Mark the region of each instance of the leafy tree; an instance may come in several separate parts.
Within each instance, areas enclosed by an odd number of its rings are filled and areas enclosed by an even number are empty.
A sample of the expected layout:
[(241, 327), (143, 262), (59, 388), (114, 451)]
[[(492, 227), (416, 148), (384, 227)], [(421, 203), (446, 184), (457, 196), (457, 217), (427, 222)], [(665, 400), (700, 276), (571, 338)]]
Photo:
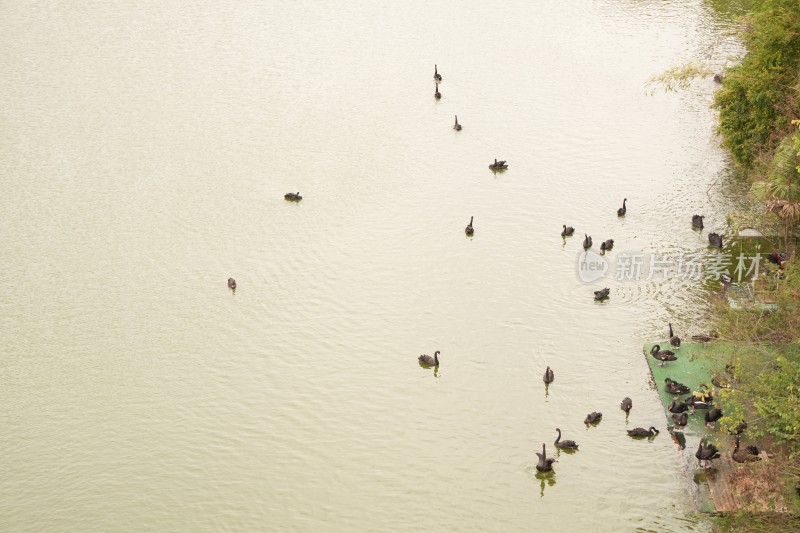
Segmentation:
[(790, 131), (790, 119), (798, 115), (799, 107), (795, 97), (798, 86), (798, 73), (800, 65), (800, 3), (796, 0), (766, 0), (755, 3), (755, 11), (746, 17), (742, 37), (748, 52), (739, 65), (729, 68), (722, 88), (716, 93), (714, 105), (720, 112), (719, 130), (723, 137), (723, 145), (730, 150), (736, 162), (747, 167), (751, 166), (760, 154), (771, 152)]

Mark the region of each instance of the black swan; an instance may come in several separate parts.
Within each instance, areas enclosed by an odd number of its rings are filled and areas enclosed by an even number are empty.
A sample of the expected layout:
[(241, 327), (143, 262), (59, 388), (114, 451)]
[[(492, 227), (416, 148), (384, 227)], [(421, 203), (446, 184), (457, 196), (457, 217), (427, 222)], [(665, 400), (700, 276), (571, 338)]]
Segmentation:
[(435, 91), (434, 96), (436, 100), (439, 100), (441, 97), (441, 95), (438, 89), (438, 84), (437, 82), (435, 89)]
[(723, 248), (723, 236), (719, 234), (715, 233), (709, 233), (708, 238), (710, 245), (719, 248)]
[(457, 116), (456, 114), (455, 119), (455, 123), (453, 127), (454, 130), (459, 131), (462, 129), (462, 126), (458, 123)]
[(682, 413), (690, 409), (689, 405), (683, 402), (679, 402), (673, 399), (672, 403), (668, 407), (669, 412), (674, 413)]
[(716, 340), (718, 338), (718, 334), (716, 332), (712, 332), (709, 334), (699, 334), (691, 336), (692, 340), (699, 342), (704, 343)]
[(723, 414), (721, 410), (717, 408), (713, 408), (708, 410), (705, 414), (705, 423), (707, 427), (722, 418)]
[(674, 335), (673, 330), (671, 323), (667, 323), (669, 324), (669, 340), (670, 344), (673, 348), (677, 350), (680, 349), (681, 344), (681, 340), (679, 336)]
[(631, 410), (632, 406), (632, 402), (631, 398), (627, 397), (625, 397), (622, 401), (620, 405), (621, 409), (627, 413)]
[(575, 441), (571, 440), (565, 440), (561, 441), (561, 431), (559, 428), (555, 428), (558, 433), (558, 436), (554, 443), (555, 447), (560, 449), (573, 450), (578, 450), (578, 445)]
[(603, 251), (611, 250), (612, 249), (614, 244), (614, 240), (612, 238), (601, 243), (600, 249)]
[(737, 436), (743, 432), (748, 426), (747, 422), (743, 420), (736, 426), (737, 427), (727, 429), (728, 433), (732, 435), (737, 435)]
[(562, 225), (563, 227), (561, 234), (562, 237), (569, 236), (573, 236), (574, 232), (575, 231), (573, 227), (567, 227), (566, 225)]
[(498, 161), (496, 158), (493, 163), (489, 165), (489, 168), (493, 170), (504, 170), (508, 168), (508, 165), (507, 165), (505, 160)]
[(697, 409), (710, 409), (713, 405), (710, 400), (700, 400), (696, 395), (691, 395), (684, 400), (684, 403), (690, 407), (693, 412)]
[(538, 463), (536, 466), (537, 471), (542, 472), (547, 472), (552, 470), (552, 464), (557, 461), (555, 458), (546, 458), (546, 452), (545, 445), (546, 444), (542, 443), (542, 453), (535, 452), (539, 459)]
[(621, 217), (625, 216), (626, 212), (626, 203), (627, 199), (625, 197), (623, 201), (623, 206), (617, 210), (617, 214), (620, 218)]
[(236, 282), (234, 278), (229, 278), (228, 281), (228, 287), (233, 290), (237, 289), (236, 288)]
[(610, 289), (611, 288), (605, 288), (599, 291), (594, 291), (594, 299), (597, 301), (601, 301), (606, 299), (609, 297)]
[(585, 424), (595, 424), (599, 422), (602, 418), (602, 413), (598, 412), (593, 412), (589, 414), (588, 414), (584, 421)]
[(703, 229), (704, 225), (703, 222), (704, 216), (702, 215), (693, 215), (692, 220), (692, 226), (701, 229)]
[(657, 429), (651, 426), (649, 429), (640, 428), (638, 427), (631, 430), (627, 430), (628, 435), (632, 437), (653, 437), (659, 433)]
[(676, 426), (683, 427), (687, 425), (688, 421), (688, 414), (684, 412), (685, 413), (676, 413), (672, 414), (672, 418)]
[(788, 257), (787, 253), (783, 252), (779, 253), (773, 252), (767, 257), (768, 261), (782, 268), (785, 262), (787, 261)]
[(438, 73), (438, 69), (436, 64), (435, 63), (435, 68), (434, 79), (437, 81), (442, 81), (442, 76)]
[(302, 196), (301, 196), (298, 191), (297, 193), (288, 193), (284, 195), (285, 200), (292, 201), (298, 201), (302, 200)]
[(709, 462), (713, 459), (719, 458), (719, 452), (717, 448), (712, 444), (704, 445), (703, 439), (701, 440), (695, 455), (699, 462), (701, 467), (705, 468), (709, 466)]
[(667, 350), (661, 350), (659, 345), (654, 345), (651, 350), (651, 354), (653, 357), (661, 362), (658, 366), (665, 366), (667, 361), (673, 361), (678, 360), (673, 351)]
[(665, 389), (668, 393), (677, 395), (684, 394), (690, 392), (690, 388), (687, 386), (678, 382), (672, 380), (668, 376), (665, 380)]
[(548, 384), (553, 382), (554, 380), (554, 374), (552, 370), (551, 370), (549, 366), (547, 366), (546, 370), (543, 376), (543, 379), (544, 383)]
[(433, 357), (426, 354), (420, 355), (418, 358), (419, 362), (427, 366), (439, 366), (439, 361), (438, 356), (441, 351), (436, 351)]
[(752, 445), (748, 445), (745, 449), (740, 449), (740, 440), (738, 434), (735, 438), (735, 445), (734, 449), (731, 453), (731, 458), (738, 463), (743, 463), (757, 461), (761, 460), (758, 448)]
[(725, 77), (723, 74), (719, 73), (715, 73), (713, 76), (713, 81), (720, 84), (723, 83)]
[(466, 227), (465, 230), (466, 235), (470, 236), (474, 234), (473, 221), (474, 217), (471, 217), (470, 222)]
[(589, 249), (592, 245), (592, 238), (586, 234), (585, 233), (585, 238), (583, 242), (583, 248), (585, 249)]

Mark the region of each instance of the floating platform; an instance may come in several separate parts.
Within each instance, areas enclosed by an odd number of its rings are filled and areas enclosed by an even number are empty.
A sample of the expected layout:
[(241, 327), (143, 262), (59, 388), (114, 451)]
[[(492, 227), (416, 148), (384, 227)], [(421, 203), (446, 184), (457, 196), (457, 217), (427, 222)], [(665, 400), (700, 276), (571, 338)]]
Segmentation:
[[(724, 484), (716, 481), (720, 476), (700, 468), (695, 453), (702, 437), (713, 443), (719, 448), (724, 449), (716, 430), (706, 429), (704, 417), (706, 410), (698, 408), (695, 413), (689, 415), (687, 425), (682, 428), (676, 427), (668, 408), (675, 396), (665, 391), (665, 379), (669, 378), (685, 385), (692, 391), (699, 391), (701, 384), (706, 384), (714, 393), (715, 399), (718, 392), (710, 380), (718, 370), (723, 369), (732, 346), (714, 341), (707, 343), (682, 343), (680, 349), (676, 350), (670, 346), (669, 339), (663, 341), (644, 344), (643, 350), (662, 404), (670, 434), (678, 447), (678, 451), (695, 507), (698, 512), (709, 513), (719, 512), (730, 507), (724, 500)], [(665, 366), (659, 366), (660, 361), (651, 356), (650, 351), (654, 345), (659, 345), (661, 350), (671, 350), (676, 353), (677, 360), (667, 362)], [(721, 458), (713, 461), (714, 468), (718, 468)], [(689, 397), (685, 393), (682, 398)]]
[[(714, 386), (711, 381), (715, 374), (724, 370), (724, 366), (735, 346), (714, 341), (707, 343), (683, 343), (677, 351), (666, 341), (649, 343), (644, 346), (644, 353), (663, 406), (669, 430), (678, 448), (696, 510), (703, 513), (718, 513), (733, 512), (752, 506), (753, 501), (739, 502), (732, 484), (737, 469), (746, 467), (731, 460), (730, 452), (733, 447), (733, 437), (726, 432), (705, 428), (705, 409), (697, 409), (684, 428), (676, 428), (668, 407), (675, 396), (666, 392), (664, 384), (667, 377), (688, 386), (693, 391), (699, 391), (701, 384), (706, 384), (713, 392), (715, 403), (720, 389)], [(712, 466), (706, 469), (700, 468), (695, 453), (702, 438), (714, 443), (720, 451), (720, 457), (712, 461)], [(650, 351), (657, 343), (663, 351), (669, 349), (676, 353), (677, 360), (668, 362), (662, 367), (660, 361), (650, 356)], [(762, 463), (768, 462), (768, 455), (762, 451)], [(682, 398), (689, 397), (686, 393)]]

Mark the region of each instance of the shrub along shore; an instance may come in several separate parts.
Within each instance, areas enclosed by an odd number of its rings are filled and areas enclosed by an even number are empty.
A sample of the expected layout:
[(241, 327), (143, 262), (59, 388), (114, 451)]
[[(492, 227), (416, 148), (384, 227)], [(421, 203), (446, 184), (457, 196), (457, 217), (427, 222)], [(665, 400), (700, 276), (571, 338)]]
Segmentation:
[(781, 467), (777, 480), (773, 471), (769, 484), (780, 488), (789, 513), (774, 515), (741, 513), (716, 519), (714, 528), (718, 531), (800, 531), (800, 371), (800, 264), (794, 246), (800, 224), (800, 66), (800, 2), (796, 0), (742, 0), (736, 3), (747, 11), (740, 19), (740, 35), (746, 51), (740, 62), (722, 72), (722, 86), (715, 94), (713, 107), (719, 112), (719, 132), (724, 147), (729, 150), (738, 169), (751, 183), (750, 193), (763, 208), (754, 213), (738, 214), (730, 218), (745, 217), (750, 225), (768, 235), (777, 233), (780, 237), (772, 240), (773, 252), (786, 254), (787, 261), (763, 276), (775, 305), (767, 309), (755, 306), (732, 309), (725, 298), (719, 298), (712, 306), (711, 325), (721, 339), (736, 345), (725, 361), (732, 387), (723, 391), (721, 400), (724, 416), (721, 426), (730, 430), (744, 421), (748, 424), (742, 439), (759, 439)]

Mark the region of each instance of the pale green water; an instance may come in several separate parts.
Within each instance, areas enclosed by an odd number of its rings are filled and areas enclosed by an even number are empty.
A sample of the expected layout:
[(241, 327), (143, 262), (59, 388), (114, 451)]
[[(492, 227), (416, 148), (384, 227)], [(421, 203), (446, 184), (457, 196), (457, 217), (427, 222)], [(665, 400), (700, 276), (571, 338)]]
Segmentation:
[[(651, 443), (628, 440), (624, 428), (666, 424), (640, 348), (644, 340), (665, 335), (668, 318), (686, 336), (695, 332), (704, 295), (694, 282), (580, 282), (575, 272), (582, 236), (561, 242), (562, 223), (615, 243), (615, 252), (706, 252), (706, 240), (688, 227), (692, 213), (705, 213), (707, 229), (723, 229), (725, 204), (712, 187), (724, 176), (726, 159), (712, 134), (711, 80), (682, 95), (645, 95), (646, 78), (695, 56), (720, 65), (734, 46), (721, 37), (726, 28), (700, 1), (384, 2), (162, 2), (7, 2), (0, 4), (0, 245), (0, 336), (0, 531), (256, 531), (260, 530), (531, 531), (560, 528), (582, 531), (704, 531), (708, 526), (694, 520), (677, 450), (665, 431)], [(544, 440), (551, 450), (557, 426), (582, 446), (576, 455), (562, 456), (549, 483), (534, 477), (535, 454)], [(443, 362), (437, 374), (419, 367), (415, 357), (439, 349)], [(599, 427), (586, 430), (581, 421), (590, 410), (606, 415)], [(607, 284), (613, 290), (609, 303), (596, 305), (591, 292)], [(546, 364), (555, 368), (556, 380), (546, 397), (541, 379)], [(486, 167), (496, 157), (510, 161), (508, 172), (494, 176)], [(434, 102), (433, 63), (443, 75), (441, 102)], [(635, 401), (628, 425), (618, 406), (624, 395)], [(466, 239), (462, 229), (474, 214), (476, 236)], [(298, 206), (282, 199), (291, 190), (306, 197)], [(623, 197), (629, 198), (626, 219), (615, 217)], [(225, 286), (229, 275), (239, 282), (235, 296)], [(465, 129), (450, 129), (456, 113)]]

